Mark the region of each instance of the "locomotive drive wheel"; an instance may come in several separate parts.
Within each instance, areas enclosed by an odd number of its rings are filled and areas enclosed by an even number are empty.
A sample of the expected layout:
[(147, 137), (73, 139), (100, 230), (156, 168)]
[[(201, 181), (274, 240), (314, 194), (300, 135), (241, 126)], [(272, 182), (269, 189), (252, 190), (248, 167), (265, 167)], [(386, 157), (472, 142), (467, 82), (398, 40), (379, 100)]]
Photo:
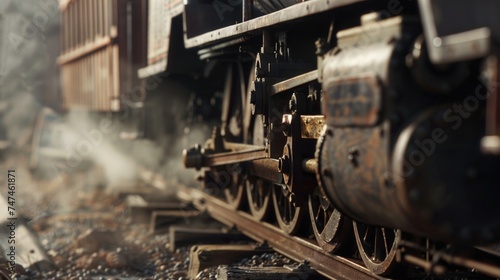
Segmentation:
[(263, 220), (267, 215), (269, 211), (270, 205), (271, 187), (272, 187), (270, 183), (268, 183), (261, 179), (256, 179), (254, 180), (247, 180), (246, 185), (246, 189), (248, 201), (250, 212), (253, 218), (259, 221)]
[[(247, 98), (247, 83), (245, 79), (245, 72), (241, 62), (233, 62), (228, 64), (227, 68), (226, 81), (224, 92), (223, 108), (221, 120), (223, 127), (223, 133), (226, 141), (235, 142), (244, 141), (244, 131), (246, 128), (244, 122), (244, 114), (245, 108), (244, 103)], [(244, 202), (246, 202), (245, 193), (246, 176), (241, 172), (242, 168), (239, 164), (236, 166), (230, 166), (232, 182), (223, 190), (226, 201), (231, 208), (235, 210), (240, 208)]]
[[(268, 183), (261, 179), (251, 178), (246, 183), (246, 191), (250, 212), (256, 220), (263, 220), (267, 215), (269, 211), (271, 198), (270, 200), (272, 184)], [(251, 144), (265, 146), (265, 132), (262, 115), (256, 115), (250, 117), (249, 131), (246, 142)], [(245, 113), (252, 114), (249, 110)], [(252, 74), (250, 78), (252, 80)]]
[(224, 189), (224, 194), (227, 202), (231, 209), (235, 210), (239, 208), (241, 206), (242, 202), (244, 199), (244, 188), (241, 181), (241, 175), (239, 174), (233, 174), (233, 181), (230, 185), (230, 186)]
[(284, 189), (280, 185), (275, 185), (272, 189), (272, 194), (276, 219), (281, 229), (288, 234), (294, 234), (298, 232), (301, 228), (301, 222), (303, 218), (305, 212), (303, 208), (294, 206), (292, 202), (290, 202), (290, 194), (288, 190)]
[[(272, 184), (258, 178), (249, 177), (245, 183), (246, 194), (248, 201), (248, 206), (253, 218), (259, 221), (263, 220), (268, 215), (270, 207)], [(248, 81), (246, 105), (245, 108), (244, 117), (244, 142), (250, 144), (262, 146), (265, 146), (265, 136), (264, 120), (262, 115), (258, 114), (253, 115), (250, 109), (251, 107), (251, 91), (255, 89), (252, 86), (256, 76), (255, 63), (254, 63), (249, 74)]]
[(378, 275), (387, 275), (396, 269), (397, 263), (396, 264), (395, 257), (401, 238), (401, 231), (399, 230), (366, 225), (361, 223), (353, 222), (353, 226), (357, 245), (360, 255), (364, 263), (369, 270)]
[(352, 224), (349, 219), (345, 217), (335, 208), (328, 201), (323, 195), (318, 186), (313, 193), (314, 194), (309, 195), (308, 202), (308, 210), (314, 235), (320, 247), (325, 251), (330, 253), (333, 252), (337, 252), (341, 249), (345, 251), (351, 248), (352, 236)]

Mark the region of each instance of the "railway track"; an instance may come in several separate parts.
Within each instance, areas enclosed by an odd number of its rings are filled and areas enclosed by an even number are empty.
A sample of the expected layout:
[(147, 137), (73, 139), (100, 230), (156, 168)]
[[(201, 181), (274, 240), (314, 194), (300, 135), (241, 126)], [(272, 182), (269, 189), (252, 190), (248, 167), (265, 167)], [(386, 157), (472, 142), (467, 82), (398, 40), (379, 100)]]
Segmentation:
[(257, 241), (266, 243), (276, 251), (298, 262), (304, 262), (319, 273), (330, 279), (387, 279), (373, 274), (359, 263), (355, 261), (327, 253), (321, 250), (321, 248), (310, 241), (297, 237), (288, 235), (269, 223), (255, 221), (249, 214), (242, 211), (234, 211), (224, 202), (216, 198), (212, 197), (197, 189), (185, 187), (180, 187), (177, 193), (178, 198), (184, 201), (193, 203), (193, 205), (201, 211), (205, 211), (215, 219), (229, 226), (234, 227), (246, 235)]
[[(191, 204), (201, 212), (205, 212), (214, 219), (237, 230), (258, 242), (269, 245), (272, 249), (291, 259), (303, 264), (329, 279), (373, 279), (386, 280), (393, 279), (374, 274), (364, 266), (361, 260), (336, 255), (326, 252), (312, 239), (290, 235), (281, 230), (278, 226), (265, 221), (258, 221), (247, 212), (240, 210), (236, 211), (228, 204), (222, 200), (198, 189), (180, 185), (179, 184), (177, 194), (178, 199)], [(406, 261), (414, 265), (414, 269), (408, 270), (404, 277), (406, 279), (432, 279), (436, 280), (465, 279), (498, 279), (499, 272), (488, 254), (477, 254), (480, 250), (475, 250), (477, 260), (466, 255), (458, 253), (454, 255), (442, 253), (440, 257), (451, 265), (456, 265), (466, 268), (457, 270), (445, 268), (439, 265), (427, 269), (424, 264), (417, 262), (406, 253), (399, 256), (402, 262)], [(402, 242), (402, 246), (413, 246), (409, 242)], [(400, 280), (401, 275), (395, 277)]]

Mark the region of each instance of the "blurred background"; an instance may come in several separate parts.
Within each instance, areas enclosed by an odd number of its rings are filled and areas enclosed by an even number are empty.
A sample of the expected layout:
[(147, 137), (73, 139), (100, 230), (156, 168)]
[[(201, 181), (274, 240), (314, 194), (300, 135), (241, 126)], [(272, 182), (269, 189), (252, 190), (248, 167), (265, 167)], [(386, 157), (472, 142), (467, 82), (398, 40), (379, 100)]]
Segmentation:
[[(177, 176), (184, 171), (180, 163), (180, 150), (199, 139), (205, 139), (200, 135), (207, 132), (197, 132), (196, 128), (190, 130), (185, 127), (186, 109), (190, 92), (168, 77), (155, 77), (159, 84), (155, 92), (148, 92), (153, 104), (166, 101), (155, 97), (167, 89), (176, 93), (177, 99), (173, 99), (171, 95), (162, 112), (155, 112), (159, 117), (157, 124), (152, 130), (163, 130), (162, 139), (156, 138), (154, 142), (134, 135), (120, 120), (127, 119), (139, 119), (134, 110), (125, 110), (117, 114), (94, 114), (75, 109), (67, 110), (62, 109), (62, 97), (60, 68), (56, 61), (60, 53), (60, 13), (58, 0), (27, 1), (1, 0), (0, 5), (0, 145), (2, 156), (2, 165), (16, 167), (21, 177), (60, 181), (79, 172), (85, 173), (88, 180), (93, 180), (92, 185), (105, 185), (111, 188), (116, 188), (134, 184), (147, 176), (152, 183), (157, 179), (151, 172), (156, 172), (190, 182), (195, 173)], [(195, 139), (187, 139), (186, 134)], [(140, 168), (147, 168), (148, 172)], [(124, 92), (130, 89), (124, 88)]]
[[(163, 197), (171, 195), (180, 181), (188, 184), (194, 180), (195, 173), (182, 169), (180, 149), (199, 139), (187, 140), (186, 135), (201, 139), (205, 137), (185, 128), (184, 119), (190, 92), (179, 86), (172, 79), (164, 78), (159, 80), (158, 93), (168, 88), (183, 96), (177, 100), (170, 99), (163, 112), (154, 112), (171, 121), (157, 123), (166, 132), (159, 141), (138, 138), (117, 120), (124, 118), (134, 119), (134, 112), (95, 115), (81, 110), (66, 110), (62, 109), (61, 71), (56, 59), (60, 54), (60, 19), (59, 0), (0, 0), (0, 183), (0, 224), (7, 222), (7, 170), (15, 170), (16, 188), (12, 194), (17, 222), (17, 244), (24, 243), (16, 248), (17, 275), (22, 275), (21, 279), (60, 279), (71, 276), (81, 276), (93, 269), (93, 275), (105, 274), (132, 273), (123, 271), (134, 263), (133, 274), (150, 275), (159, 273), (147, 269), (156, 261), (161, 264), (159, 258), (170, 258), (162, 238), (151, 239), (142, 233), (145, 228), (129, 222), (122, 194), (129, 192), (153, 193), (160, 190)], [(0, 279), (10, 279), (8, 268), (8, 232), (1, 228), (0, 237)], [(146, 260), (141, 254), (155, 247), (157, 259)], [(100, 245), (89, 245), (89, 238)], [(49, 263), (42, 268), (39, 263)], [(121, 236), (111, 238), (115, 233)]]
[(0, 5), (0, 105), (1, 123), (0, 136), (3, 146), (11, 145), (19, 149), (26, 146), (30, 139), (36, 117), (44, 104), (58, 112), (60, 92), (58, 70), (56, 64), (56, 59), (59, 53), (59, 18), (58, 1), (27, 1), (1, 0)]

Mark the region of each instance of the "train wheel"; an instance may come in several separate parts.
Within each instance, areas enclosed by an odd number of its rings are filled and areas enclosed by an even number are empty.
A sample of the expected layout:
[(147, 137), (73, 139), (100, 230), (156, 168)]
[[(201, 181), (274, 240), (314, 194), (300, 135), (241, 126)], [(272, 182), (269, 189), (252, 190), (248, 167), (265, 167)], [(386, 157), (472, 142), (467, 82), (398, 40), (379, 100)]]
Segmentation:
[(235, 210), (239, 208), (244, 200), (244, 189), (243, 185), (241, 181), (241, 174), (233, 174), (233, 181), (228, 188), (224, 188), (224, 194), (227, 202), (231, 209)]
[[(244, 142), (250, 144), (262, 146), (265, 146), (266, 131), (264, 125), (264, 116), (259, 114), (252, 114), (251, 107), (251, 91), (254, 90), (253, 83), (256, 78), (256, 63), (254, 62), (249, 73), (248, 82), (245, 111), (244, 114)], [(270, 207), (272, 184), (258, 178), (249, 178), (245, 183), (246, 194), (248, 201), (248, 206), (253, 218), (259, 221), (263, 220), (268, 215)]]
[(366, 225), (361, 223), (353, 222), (356, 241), (359, 252), (364, 263), (369, 270), (378, 275), (386, 275), (394, 271), (397, 265), (395, 258), (396, 252), (401, 239), (401, 231), (399, 230)]
[(346, 251), (351, 248), (352, 240), (352, 224), (349, 219), (345, 217), (336, 209), (331, 205), (321, 192), (319, 188), (316, 188), (313, 194), (309, 195), (308, 202), (308, 208), (312, 227), (316, 240), (322, 249), (327, 252), (338, 252), (340, 248), (345, 249), (341, 251)]
[(250, 211), (252, 215), (255, 219), (260, 221), (264, 219), (267, 215), (269, 211), (270, 205), (271, 188), (272, 188), (271, 184), (267, 183), (261, 179), (257, 179), (253, 180), (247, 180), (246, 185), (246, 189), (249, 206)]
[[(250, 178), (246, 183), (246, 192), (248, 200), (249, 211), (256, 220), (263, 220), (267, 215), (269, 211), (272, 184), (268, 183), (261, 179), (255, 178)], [(245, 137), (246, 142), (250, 144), (264, 146), (265, 144), (265, 131), (263, 123), (263, 115), (256, 115), (252, 116), (250, 110), (246, 111), (247, 117), (246, 124), (248, 133)], [(252, 73), (249, 78), (252, 82), (254, 77)]]
[(281, 229), (285, 232), (289, 234), (294, 234), (298, 232), (301, 228), (301, 221), (304, 215), (304, 208), (294, 206), (292, 202), (290, 202), (290, 192), (278, 185), (275, 185), (272, 189), (272, 194), (276, 219)]
[[(245, 100), (247, 100), (247, 83), (245, 79), (244, 65), (240, 62), (229, 63), (227, 69), (226, 80), (224, 90), (224, 95), (221, 120), (224, 139), (231, 142), (240, 142), (244, 141), (245, 119)], [(224, 188), (223, 192), (227, 202), (230, 207), (235, 210), (243, 206), (246, 201), (245, 195), (246, 175), (242, 174), (242, 169), (240, 165), (229, 166), (232, 180), (230, 185)]]

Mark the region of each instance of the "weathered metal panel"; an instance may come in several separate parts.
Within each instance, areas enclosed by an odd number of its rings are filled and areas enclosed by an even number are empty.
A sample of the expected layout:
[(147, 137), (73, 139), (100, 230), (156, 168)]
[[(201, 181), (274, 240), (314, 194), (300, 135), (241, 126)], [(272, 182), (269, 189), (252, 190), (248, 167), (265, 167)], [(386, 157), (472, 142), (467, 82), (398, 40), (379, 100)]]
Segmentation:
[[(334, 1), (313, 0), (300, 3), (267, 15), (243, 22), (229, 25), (225, 27), (217, 26), (213, 26), (214, 28), (199, 34), (194, 34), (185, 33), (184, 41), (187, 48), (205, 45), (221, 39), (229, 39), (239, 35), (246, 34), (253, 31), (278, 24), (281, 24), (304, 17), (315, 14), (366, 1), (367, 0), (340, 0)], [(192, 16), (197, 17), (194, 13)]]
[(369, 126), (374, 125), (378, 122), (380, 113), (382, 109), (382, 91), (376, 74), (372, 73), (367, 73), (351, 76), (328, 79), (324, 86), (326, 92), (328, 96), (325, 106), (327, 115), (332, 116), (328, 125), (339, 126)]

